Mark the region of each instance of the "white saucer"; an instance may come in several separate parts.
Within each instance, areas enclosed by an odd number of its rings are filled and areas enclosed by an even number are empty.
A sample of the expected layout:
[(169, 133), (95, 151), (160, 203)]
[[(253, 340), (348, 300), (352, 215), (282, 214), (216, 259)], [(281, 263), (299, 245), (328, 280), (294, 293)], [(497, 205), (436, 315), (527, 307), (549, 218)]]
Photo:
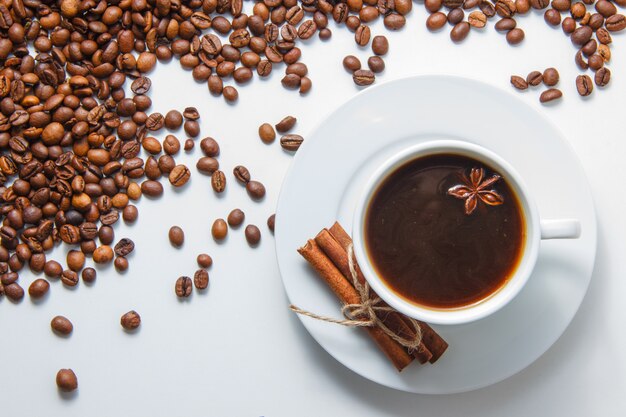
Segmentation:
[(401, 373), (397, 372), (363, 331), (301, 317), (302, 323), (323, 348), (345, 366), (366, 378), (391, 388), (418, 393), (449, 393), (466, 391), (490, 385), (513, 375), (529, 365), (545, 352), (560, 336), (573, 318), (584, 296), (591, 278), (596, 248), (596, 223), (591, 193), (583, 170), (574, 152), (555, 127), (533, 109), (508, 93), (477, 81), (449, 76), (422, 76), (393, 81), (365, 90), (333, 112), (308, 136), (296, 155), (282, 188), (277, 210), (276, 237), (277, 255), (286, 293), (293, 304), (316, 313), (340, 318), (339, 302), (295, 250), (337, 219), (350, 232), (355, 201), (364, 182), (373, 169), (397, 149), (426, 140), (445, 138), (470, 141), (491, 149), (512, 164), (525, 180), (536, 201), (542, 218), (578, 218), (582, 223), (581, 239), (542, 241), (537, 267), (527, 285), (515, 300), (494, 315), (474, 323), (457, 326), (433, 326), (450, 344), (448, 351), (433, 365), (412, 364)]

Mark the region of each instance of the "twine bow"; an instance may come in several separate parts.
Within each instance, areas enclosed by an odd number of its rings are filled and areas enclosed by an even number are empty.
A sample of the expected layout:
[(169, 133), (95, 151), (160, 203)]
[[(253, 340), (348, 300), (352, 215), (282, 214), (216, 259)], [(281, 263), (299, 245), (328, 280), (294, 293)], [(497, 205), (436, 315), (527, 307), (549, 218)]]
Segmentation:
[(378, 316), (382, 314), (397, 313), (395, 309), (385, 304), (381, 298), (371, 292), (369, 285), (366, 280), (363, 284), (359, 281), (354, 258), (353, 246), (351, 243), (348, 248), (348, 264), (353, 284), (359, 295), (361, 303), (352, 304), (346, 304), (342, 307), (341, 312), (346, 319), (336, 319), (331, 317), (323, 316), (304, 310), (292, 304), (288, 307), (296, 313), (318, 320), (350, 327), (378, 327), (388, 336), (401, 345), (408, 349), (409, 353), (419, 348), (422, 340), (421, 328), (416, 320), (408, 317), (406, 321), (413, 327), (414, 335), (412, 338), (406, 338), (391, 330)]

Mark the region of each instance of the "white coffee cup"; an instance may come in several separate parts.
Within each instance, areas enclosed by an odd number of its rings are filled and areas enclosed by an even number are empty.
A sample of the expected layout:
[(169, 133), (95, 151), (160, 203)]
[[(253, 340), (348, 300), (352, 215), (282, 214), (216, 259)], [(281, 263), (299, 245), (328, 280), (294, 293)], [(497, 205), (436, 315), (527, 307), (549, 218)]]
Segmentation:
[[(510, 302), (521, 290), (527, 282), (536, 264), (541, 239), (576, 238), (580, 237), (580, 221), (572, 219), (546, 220), (541, 219), (531, 194), (520, 176), (511, 165), (490, 150), (471, 143), (451, 140), (440, 140), (426, 142), (409, 147), (395, 154), (383, 163), (373, 174), (366, 184), (356, 206), (353, 227), (354, 252), (359, 266), (372, 289), (389, 305), (408, 316), (433, 324), (457, 324), (466, 323), (480, 319), (492, 314)], [(396, 294), (377, 273), (367, 253), (364, 235), (365, 220), (370, 201), (382, 182), (398, 168), (408, 162), (417, 158), (437, 154), (453, 154), (465, 156), (475, 159), (494, 169), (507, 183), (518, 197), (525, 221), (525, 239), (521, 257), (517, 267), (508, 280), (499, 290), (480, 301), (465, 307), (450, 309), (440, 309), (430, 308), (413, 303)]]

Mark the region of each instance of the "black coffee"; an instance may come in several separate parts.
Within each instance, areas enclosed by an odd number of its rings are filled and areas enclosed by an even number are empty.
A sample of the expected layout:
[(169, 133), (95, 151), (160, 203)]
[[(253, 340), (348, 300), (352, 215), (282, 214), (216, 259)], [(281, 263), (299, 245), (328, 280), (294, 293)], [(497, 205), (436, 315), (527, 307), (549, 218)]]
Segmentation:
[(432, 308), (447, 309), (468, 306), (489, 297), (506, 283), (516, 268), (524, 248), (525, 224), (518, 198), (503, 178), (483, 163), (468, 157), (452, 154), (438, 154), (415, 159), (400, 167), (385, 179), (375, 192), (367, 209), (364, 234), (368, 254), (377, 272), (394, 292), (413, 303)]

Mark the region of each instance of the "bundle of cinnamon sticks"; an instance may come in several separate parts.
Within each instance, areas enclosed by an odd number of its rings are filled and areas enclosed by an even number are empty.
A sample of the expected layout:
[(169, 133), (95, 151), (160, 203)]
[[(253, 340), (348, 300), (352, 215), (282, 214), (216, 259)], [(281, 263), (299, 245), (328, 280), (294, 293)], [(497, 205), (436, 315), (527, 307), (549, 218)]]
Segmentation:
[[(324, 229), (313, 239), (309, 239), (306, 245), (297, 250), (309, 263), (329, 286), (343, 304), (360, 304), (362, 300), (353, 284), (348, 255), (348, 249), (352, 243), (352, 239), (339, 223), (335, 222), (330, 229)], [(420, 364), (436, 362), (449, 346), (427, 323), (416, 321), (421, 331), (421, 342), (418, 348), (410, 352), (386, 333), (379, 327), (364, 327), (373, 340), (400, 372), (416, 358)], [(382, 313), (378, 318), (389, 329), (402, 338), (411, 339), (416, 337), (416, 332), (408, 317), (395, 311)], [(365, 284), (365, 279), (357, 264), (355, 268), (358, 280), (361, 284)], [(370, 289), (373, 297), (377, 297), (375, 293)], [(382, 300), (381, 305), (388, 307)]]

